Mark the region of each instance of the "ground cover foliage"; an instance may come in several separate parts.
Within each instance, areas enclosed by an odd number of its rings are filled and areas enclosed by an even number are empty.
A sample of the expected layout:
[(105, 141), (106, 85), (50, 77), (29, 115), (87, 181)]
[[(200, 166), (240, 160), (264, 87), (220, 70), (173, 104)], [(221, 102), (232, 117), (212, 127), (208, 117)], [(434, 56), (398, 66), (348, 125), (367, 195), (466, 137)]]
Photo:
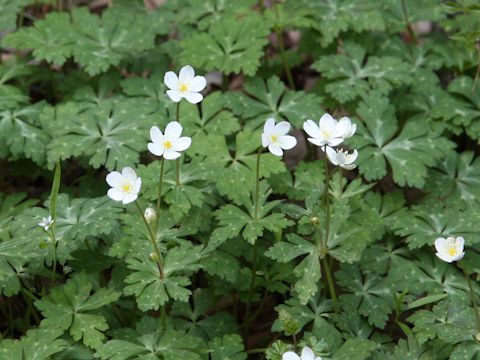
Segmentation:
[[(439, 1), (435, 0), (269, 0), (66, 1), (0, 0), (1, 65), (0, 69), (0, 360), (129, 360), (225, 360), (264, 359), (275, 360), (480, 359), (480, 319), (477, 308), (480, 267), (480, 80), (480, 6), (476, 0)], [(333, 143), (322, 121), (327, 112), (337, 119), (348, 117), (351, 132), (339, 136), (340, 145)], [(200, 76), (187, 84), (172, 76), (188, 64)], [(287, 130), (279, 135), (274, 132), (270, 118)], [(320, 122), (317, 137), (306, 121)]]

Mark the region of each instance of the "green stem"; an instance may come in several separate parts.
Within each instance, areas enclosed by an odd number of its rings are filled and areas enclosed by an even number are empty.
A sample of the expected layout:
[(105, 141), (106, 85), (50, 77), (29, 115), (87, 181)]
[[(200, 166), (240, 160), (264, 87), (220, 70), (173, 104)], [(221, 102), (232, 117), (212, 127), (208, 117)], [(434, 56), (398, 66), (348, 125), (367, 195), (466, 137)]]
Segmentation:
[[(163, 267), (163, 258), (161, 253), (157, 245), (156, 241), (156, 237), (153, 233), (151, 228), (146, 219), (144, 214), (137, 200), (135, 204), (141, 218), (142, 218), (145, 225), (147, 229), (149, 234), (149, 238), (153, 246), (155, 253), (156, 257), (155, 259), (159, 273), (160, 279), (163, 281), (165, 278)], [(166, 314), (165, 305), (163, 305), (161, 311), (161, 319), (162, 325), (166, 330)]]
[(250, 322), (250, 316), (252, 299), (254, 291), (256, 280), (257, 263), (258, 253), (258, 239), (254, 242), (253, 253), (252, 266), (251, 273), (252, 271), (252, 276), (249, 289), (248, 301), (247, 303), (245, 317), (245, 324), (244, 322), (245, 330), (245, 334), (248, 334)]
[(260, 191), (260, 165), (261, 151), (262, 151), (261, 147), (259, 147), (257, 155), (256, 166), (256, 181), (255, 198), (254, 219), (258, 220), (259, 203)]
[(471, 279), (469, 275), (466, 270), (462, 267), (463, 272), (467, 280), (467, 281), (469, 288), (472, 305), (474, 309), (476, 322), (477, 330), (477, 335), (480, 334), (480, 315), (478, 311), (478, 308), (477, 301), (475, 293)]
[(405, 25), (408, 33), (415, 44), (418, 44), (418, 40), (409, 20), (409, 17), (407, 7), (405, 1), (406, 0), (401, 0), (402, 9), (404, 18)]
[(480, 50), (477, 46), (477, 62), (478, 62), (476, 71), (474, 79), (473, 90), (474, 91), (476, 91), (477, 86), (479, 77), (480, 75)]
[(246, 351), (247, 354), (256, 354), (263, 353), (268, 349), (264, 348), (259, 348), (255, 349), (251, 349)]
[[(285, 53), (285, 47), (282, 34), (283, 30), (279, 26), (275, 26), (275, 30), (279, 45), (280, 49), (281, 56), (285, 71), (289, 85), (289, 87), (293, 90), (295, 90), (295, 86), (291, 72), (289, 67), (288, 64)], [(277, 23), (279, 21), (278, 4), (275, 4), (274, 9), (275, 9), (276, 19)]]
[(321, 261), (323, 265), (326, 276), (330, 294), (332, 300), (334, 312), (339, 313), (339, 307), (336, 294), (333, 280), (328, 262), (327, 257), (325, 257), (321, 259)]
[[(176, 163), (176, 186), (179, 186), (180, 184), (180, 158), (177, 158)], [(177, 103), (176, 112), (176, 119), (179, 123), (180, 121), (180, 102)]]
[(164, 170), (164, 166), (165, 160), (164, 162), (164, 157), (162, 157), (161, 162), (160, 169), (160, 173), (158, 187), (158, 196), (157, 200), (156, 209), (157, 222), (158, 222), (160, 210), (161, 208), (162, 189), (163, 183)]
[(321, 254), (324, 256), (328, 253), (328, 243), (330, 228), (330, 204), (329, 191), (330, 175), (328, 166), (328, 162), (326, 150), (326, 144), (323, 149), (324, 151), (324, 155), (325, 177), (324, 202), (325, 212), (325, 236), (323, 237), (323, 241), (321, 250)]

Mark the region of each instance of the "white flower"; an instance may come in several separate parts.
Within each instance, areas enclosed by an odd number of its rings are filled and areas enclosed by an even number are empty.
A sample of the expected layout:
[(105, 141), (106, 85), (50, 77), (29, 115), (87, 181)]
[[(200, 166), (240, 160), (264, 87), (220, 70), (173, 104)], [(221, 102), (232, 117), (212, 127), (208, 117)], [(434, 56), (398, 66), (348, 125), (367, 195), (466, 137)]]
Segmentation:
[(330, 147), (326, 147), (326, 154), (331, 163), (337, 166), (339, 166), (345, 169), (350, 170), (355, 169), (356, 165), (352, 163), (357, 159), (358, 155), (358, 151), (356, 149), (350, 154), (342, 149), (336, 150)]
[(295, 353), (291, 351), (287, 352), (282, 355), (282, 360), (322, 360), (321, 357), (315, 357), (315, 355), (313, 351), (308, 347), (304, 347), (302, 351), (301, 356), (299, 356)]
[(108, 190), (107, 195), (112, 199), (116, 201), (120, 201), (124, 204), (130, 203), (136, 200), (141, 186), (141, 178), (138, 177), (133, 169), (129, 167), (125, 167), (121, 173), (116, 171), (111, 172), (107, 175), (106, 180), (111, 189)]
[(180, 102), (183, 97), (189, 102), (193, 104), (201, 102), (203, 98), (203, 95), (199, 93), (206, 87), (206, 79), (202, 76), (195, 76), (194, 68), (188, 65), (181, 68), (178, 76), (172, 71), (167, 72), (164, 77), (164, 84), (171, 90), (167, 90), (167, 94), (173, 102)]
[(350, 119), (346, 117), (341, 118), (340, 121), (335, 120), (330, 114), (326, 113), (320, 119), (318, 125), (312, 120), (308, 120), (304, 122), (303, 127), (305, 131), (310, 137), (308, 141), (320, 147), (327, 146), (334, 147), (339, 145), (343, 140), (352, 136), (356, 130), (356, 125), (351, 123)]
[(465, 255), (464, 248), (464, 242), (465, 242), (463, 237), (448, 237), (447, 239), (443, 238), (437, 238), (435, 241), (436, 256), (442, 260), (446, 262), (450, 263), (461, 260)]
[(144, 216), (147, 222), (147, 223), (151, 223), (155, 221), (157, 217), (156, 218), (156, 213), (154, 209), (152, 208), (146, 208), (145, 213), (144, 211)]
[(165, 129), (165, 134), (163, 134), (159, 128), (155, 126), (152, 127), (150, 131), (150, 135), (152, 142), (148, 144), (148, 149), (153, 155), (162, 156), (167, 160), (172, 160), (181, 156), (180, 152), (189, 148), (191, 144), (191, 137), (181, 137), (182, 127), (179, 122), (173, 121), (168, 123)]
[(290, 130), (290, 125), (288, 122), (284, 121), (275, 124), (275, 119), (270, 118), (265, 121), (264, 129), (262, 135), (262, 146), (267, 147), (272, 154), (279, 156), (283, 156), (283, 150), (288, 150), (293, 148), (297, 143), (296, 138), (287, 134)]
[(42, 218), (40, 223), (37, 224), (44, 229), (46, 231), (48, 231), (52, 225), (53, 225), (54, 221), (50, 215), (47, 217)]

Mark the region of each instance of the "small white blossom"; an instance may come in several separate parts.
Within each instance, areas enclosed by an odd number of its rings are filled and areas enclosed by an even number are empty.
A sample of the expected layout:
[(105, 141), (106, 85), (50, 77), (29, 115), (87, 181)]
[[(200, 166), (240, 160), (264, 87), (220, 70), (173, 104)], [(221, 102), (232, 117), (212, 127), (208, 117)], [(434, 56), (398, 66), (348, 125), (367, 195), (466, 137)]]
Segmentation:
[(465, 242), (463, 237), (449, 237), (447, 238), (437, 238), (435, 241), (436, 256), (442, 260), (446, 262), (450, 263), (461, 260), (465, 256), (464, 247), (464, 242)]
[(181, 68), (178, 76), (172, 71), (167, 72), (164, 77), (164, 84), (168, 87), (167, 94), (173, 102), (180, 102), (183, 97), (189, 102), (193, 104), (201, 102), (204, 96), (200, 93), (206, 86), (206, 79), (202, 76), (196, 76), (193, 68), (189, 65), (188, 65)]
[(116, 201), (120, 201), (124, 204), (128, 204), (136, 200), (141, 186), (141, 178), (138, 177), (133, 169), (129, 167), (125, 167), (121, 173), (116, 171), (111, 172), (107, 175), (106, 180), (111, 189), (108, 190), (107, 195), (112, 199)]
[(150, 131), (150, 135), (152, 142), (148, 144), (148, 150), (153, 154), (157, 156), (162, 156), (167, 160), (171, 160), (176, 159), (181, 156), (180, 152), (189, 148), (191, 144), (191, 137), (180, 137), (183, 129), (179, 122), (173, 121), (168, 123), (165, 129), (165, 134), (163, 134), (159, 128), (155, 126), (152, 127)]
[(354, 163), (358, 156), (358, 151), (355, 149), (350, 155), (347, 151), (341, 150), (343, 149), (336, 150), (330, 147), (326, 147), (326, 154), (331, 163), (336, 166), (339, 166), (345, 169), (350, 170), (354, 169), (357, 166)]
[(50, 215), (47, 217), (42, 218), (40, 223), (37, 224), (44, 229), (46, 231), (48, 231), (52, 225), (53, 225), (54, 221)]
[(282, 360), (322, 360), (321, 357), (316, 357), (312, 349), (308, 347), (304, 347), (302, 350), (301, 356), (299, 356), (295, 353), (291, 351), (287, 352), (282, 355)]
[(262, 135), (262, 147), (268, 147), (268, 150), (273, 154), (277, 156), (283, 156), (283, 150), (288, 150), (293, 148), (297, 143), (297, 141), (295, 137), (287, 135), (290, 130), (291, 125), (288, 122), (284, 121), (275, 124), (275, 119), (270, 118), (265, 121), (264, 129)]
[(330, 114), (326, 113), (320, 119), (318, 124), (310, 119), (304, 122), (303, 127), (305, 132), (311, 137), (307, 140), (316, 145), (321, 147), (326, 146), (335, 147), (342, 143), (344, 139), (352, 137), (356, 130), (356, 125), (351, 123), (350, 119), (346, 117), (341, 118), (340, 121), (335, 120)]
[(144, 216), (147, 222), (150, 223), (154, 222), (155, 221), (157, 217), (156, 218), (156, 213), (154, 209), (152, 208), (146, 208), (145, 213), (144, 211)]

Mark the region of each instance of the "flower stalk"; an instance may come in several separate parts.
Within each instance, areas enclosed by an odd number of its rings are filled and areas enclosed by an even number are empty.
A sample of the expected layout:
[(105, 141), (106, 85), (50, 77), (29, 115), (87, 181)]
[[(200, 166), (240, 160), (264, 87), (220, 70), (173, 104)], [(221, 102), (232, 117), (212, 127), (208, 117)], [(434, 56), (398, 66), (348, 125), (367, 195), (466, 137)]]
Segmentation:
[(472, 304), (475, 314), (476, 327), (477, 331), (476, 338), (480, 341), (477, 337), (480, 337), (480, 314), (478, 310), (478, 305), (476, 296), (470, 276), (464, 267), (460, 266), (464, 274), (468, 284), (470, 295), (471, 300)]

